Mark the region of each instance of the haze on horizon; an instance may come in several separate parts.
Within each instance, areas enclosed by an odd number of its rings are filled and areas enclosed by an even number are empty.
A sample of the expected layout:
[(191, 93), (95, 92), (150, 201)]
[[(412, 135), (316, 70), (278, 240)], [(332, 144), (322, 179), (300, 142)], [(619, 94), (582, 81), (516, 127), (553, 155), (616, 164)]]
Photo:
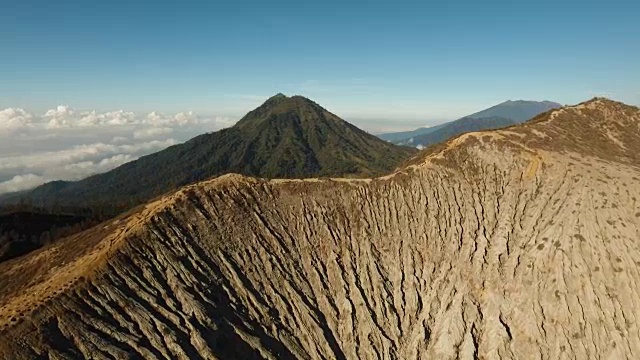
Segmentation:
[(61, 104), (87, 110), (118, 110), (174, 113), (192, 110), (204, 114), (238, 118), (276, 92), (309, 96), (345, 118), (381, 118), (393, 120), (450, 120), (509, 99), (548, 100), (571, 104), (598, 95), (637, 105), (640, 101), (640, 68), (636, 61), (640, 56), (640, 26), (635, 15), (640, 9), (638, 2), (617, 0), (606, 3), (592, 1), (478, 2), (466, 1), (444, 4), (397, 2), (302, 3), (295, 1), (256, 2), (163, 2), (135, 1), (89, 2), (74, 0), (56, 4), (40, 0), (4, 3), (0, 24), (2, 54), (0, 66), (0, 108), (17, 107), (40, 113)]
[(640, 41), (640, 27), (636, 18), (640, 5), (632, 1), (594, 2), (493, 2), (489, 4), (467, 1), (454, 3), (364, 2), (223, 2), (192, 1), (188, 3), (137, 1), (87, 2), (74, 0), (56, 4), (40, 0), (5, 3), (0, 18), (0, 144), (0, 193), (20, 190), (55, 179), (76, 180), (111, 168), (201, 133), (224, 128), (277, 92), (308, 97), (343, 118), (372, 133), (407, 130), (455, 119), (510, 99), (547, 100), (572, 105), (598, 95), (633, 104), (640, 104)]

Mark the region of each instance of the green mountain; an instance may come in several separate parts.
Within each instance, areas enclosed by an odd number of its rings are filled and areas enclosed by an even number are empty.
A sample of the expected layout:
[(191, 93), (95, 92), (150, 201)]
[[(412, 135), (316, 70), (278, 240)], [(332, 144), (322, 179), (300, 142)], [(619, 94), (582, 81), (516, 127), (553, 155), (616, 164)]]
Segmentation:
[(561, 107), (563, 106), (555, 102), (545, 101), (540, 102), (519, 100), (515, 101), (510, 100), (451, 122), (439, 125), (435, 130), (422, 134), (409, 136), (401, 140), (391, 141), (396, 144), (425, 147), (440, 142), (445, 141), (453, 137), (467, 132), (476, 131), (489, 130), (521, 123), (547, 111)]
[(403, 141), (411, 138), (416, 136), (423, 135), (433, 132), (441, 128), (447, 124), (442, 124), (429, 127), (421, 127), (417, 129), (409, 131), (380, 134), (378, 137), (386, 141), (394, 142), (399, 141)]
[(461, 119), (448, 123), (437, 131), (422, 135), (413, 138), (407, 143), (416, 146), (426, 147), (430, 145), (442, 142), (459, 135), (468, 132), (488, 130), (496, 129), (517, 124), (516, 122), (508, 118), (496, 117), (480, 118), (478, 119), (466, 117)]
[(56, 181), (39, 187), (19, 197), (39, 206), (50, 206), (105, 207), (111, 209), (114, 213), (131, 207), (186, 184), (228, 173), (234, 173), (267, 178), (346, 177), (370, 177), (388, 173), (414, 153), (415, 149), (393, 145), (363, 131), (336, 116), (309, 99), (299, 96), (288, 97), (279, 93), (245, 116), (233, 127), (216, 132), (200, 135), (188, 141), (123, 165), (107, 173), (99, 174), (77, 182)]

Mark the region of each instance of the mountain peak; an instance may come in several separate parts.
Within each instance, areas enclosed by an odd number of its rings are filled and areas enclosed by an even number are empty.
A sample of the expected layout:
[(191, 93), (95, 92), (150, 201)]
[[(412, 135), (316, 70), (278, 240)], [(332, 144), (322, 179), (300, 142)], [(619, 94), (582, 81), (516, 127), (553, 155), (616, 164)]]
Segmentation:
[(278, 92), (280, 93), (278, 93), (271, 97), (272, 99), (275, 98), (288, 98), (287, 96), (282, 93)]
[(512, 100), (510, 100), (512, 99), (505, 101), (502, 103), (497, 105), (497, 106), (506, 105), (517, 106), (538, 105), (551, 105), (555, 107), (561, 106), (560, 105), (560, 104), (552, 101), (546, 100), (541, 101), (520, 99)]
[(262, 105), (246, 114), (236, 125), (238, 127), (244, 127), (261, 123), (275, 116), (291, 113), (296, 113), (299, 118), (307, 118), (309, 114), (316, 113), (316, 114), (323, 113), (330, 114), (328, 111), (313, 101), (301, 95), (287, 96), (279, 92), (265, 101)]
[(259, 108), (261, 107), (268, 106), (275, 106), (280, 103), (290, 98), (288, 97), (282, 93), (277, 93), (266, 100)]
[(391, 171), (418, 150), (387, 143), (355, 127), (303, 96), (287, 96), (280, 93), (268, 99), (260, 106), (246, 115), (233, 127), (216, 132), (199, 136), (184, 143), (126, 164), (109, 172), (77, 182), (58, 184), (47, 184), (23, 196), (41, 203), (58, 203), (70, 204), (80, 201), (84, 204), (109, 203), (126, 206), (146, 201), (160, 194), (186, 184), (231, 172), (267, 178), (298, 178), (324, 176), (341, 177), (368, 176), (379, 176)]
[(636, 106), (630, 105), (614, 100), (604, 97), (595, 97), (593, 98), (575, 105), (566, 106), (560, 109), (558, 109), (557, 114), (562, 113), (568, 111), (593, 110), (599, 110), (608, 109), (612, 111), (619, 109), (624, 109), (628, 112), (640, 111)]
[(285, 95), (282, 93), (277, 93), (269, 98), (266, 102), (281, 101), (288, 99), (289, 97)]
[(311, 100), (301, 95), (287, 96), (281, 93), (278, 93), (268, 99), (260, 106), (255, 110), (262, 109), (266, 109), (270, 110), (277, 107), (281, 106), (283, 104), (291, 105), (296, 104), (300, 106), (309, 105), (315, 106), (319, 106), (318, 104)]
[(624, 104), (611, 99), (610, 99), (606, 97), (597, 97), (597, 96), (580, 104), (577, 106), (584, 105), (594, 104), (611, 105), (617, 105)]

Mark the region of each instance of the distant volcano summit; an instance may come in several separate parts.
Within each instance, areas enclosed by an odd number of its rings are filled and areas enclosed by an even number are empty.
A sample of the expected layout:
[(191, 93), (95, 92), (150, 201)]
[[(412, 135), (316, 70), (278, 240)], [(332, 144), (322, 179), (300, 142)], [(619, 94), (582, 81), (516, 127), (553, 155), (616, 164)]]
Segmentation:
[(99, 174), (77, 182), (55, 182), (44, 185), (20, 197), (39, 205), (89, 206), (95, 204), (114, 206), (125, 209), (187, 184), (232, 172), (247, 175), (268, 178), (349, 177), (370, 177), (389, 173), (415, 153), (415, 149), (390, 144), (353, 126), (309, 99), (301, 96), (288, 97), (282, 94), (277, 94), (246, 115), (233, 127), (209, 134), (204, 134), (183, 143), (123, 165), (107, 173)]

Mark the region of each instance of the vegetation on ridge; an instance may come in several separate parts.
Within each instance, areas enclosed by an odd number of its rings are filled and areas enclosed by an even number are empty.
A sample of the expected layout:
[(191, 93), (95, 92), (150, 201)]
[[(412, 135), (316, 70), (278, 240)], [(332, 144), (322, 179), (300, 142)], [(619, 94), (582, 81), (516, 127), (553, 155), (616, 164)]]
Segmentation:
[(389, 173), (415, 153), (416, 149), (390, 144), (353, 126), (310, 100), (300, 96), (288, 97), (279, 93), (245, 116), (233, 127), (216, 132), (200, 135), (188, 141), (123, 165), (109, 172), (92, 176), (77, 182), (54, 181), (27, 192), (3, 199), (5, 204), (21, 204), (23, 210), (39, 213), (45, 208), (49, 214), (57, 214), (56, 208), (79, 209), (83, 214), (89, 212), (91, 220), (102, 220), (116, 215), (158, 196), (188, 184), (228, 173), (233, 173), (266, 178), (349, 177), (371, 177)]
[(22, 196), (38, 206), (58, 205), (71, 206), (100, 206), (107, 204), (117, 210), (129, 208), (184, 185), (227, 173), (239, 173), (245, 175), (268, 178), (343, 177), (371, 177), (388, 173), (414, 153), (414, 149), (389, 144), (363, 131), (341, 119), (310, 100), (300, 96), (289, 97), (279, 94), (267, 100), (262, 106), (250, 112), (233, 127), (216, 132), (200, 135), (188, 141), (123, 165), (107, 173), (99, 174), (77, 182), (53, 182), (42, 186)]

